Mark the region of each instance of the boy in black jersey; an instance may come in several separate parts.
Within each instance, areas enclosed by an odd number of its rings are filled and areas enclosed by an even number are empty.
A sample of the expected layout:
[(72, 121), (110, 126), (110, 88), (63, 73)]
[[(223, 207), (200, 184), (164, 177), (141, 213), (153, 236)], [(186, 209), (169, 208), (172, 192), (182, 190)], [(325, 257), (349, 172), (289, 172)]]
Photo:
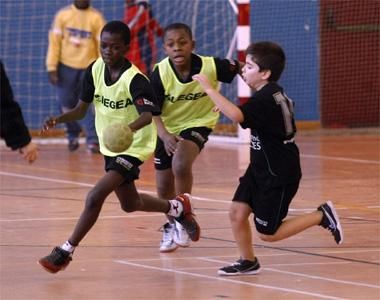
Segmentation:
[[(59, 123), (76, 120), (83, 118), (91, 103), (95, 103), (96, 127), (99, 138), (101, 152), (104, 156), (106, 173), (96, 184), (87, 195), (85, 207), (71, 236), (61, 247), (55, 247), (49, 255), (42, 258), (38, 261), (48, 272), (55, 273), (65, 268), (71, 261), (74, 250), (95, 223), (107, 196), (113, 192), (117, 195), (122, 209), (127, 212), (139, 211), (160, 212), (170, 215), (183, 225), (192, 240), (197, 241), (200, 236), (200, 229), (192, 214), (192, 208), (188, 194), (182, 194), (169, 201), (138, 193), (134, 182), (139, 176), (139, 166), (153, 153), (156, 142), (156, 130), (152, 123), (152, 114), (157, 113), (155, 96), (147, 78), (139, 70), (124, 57), (130, 43), (130, 32), (128, 26), (120, 21), (111, 21), (105, 25), (101, 33), (100, 49), (102, 58), (98, 59), (87, 68), (78, 105), (72, 110), (56, 117), (51, 117), (44, 123), (43, 132)], [(133, 142), (129, 148), (121, 153), (113, 153), (104, 146), (103, 137), (103, 128), (115, 122), (123, 122), (129, 125), (134, 134)]]
[[(171, 199), (177, 193), (191, 193), (193, 181), (192, 165), (207, 141), (209, 135), (214, 128), (219, 118), (219, 113), (213, 111), (214, 104), (193, 78), (192, 75), (199, 73), (206, 75), (212, 82), (213, 87), (217, 87), (218, 81), (230, 83), (240, 71), (240, 65), (237, 61), (201, 56), (193, 53), (195, 42), (193, 41), (191, 29), (184, 23), (174, 23), (167, 26), (164, 31), (163, 42), (165, 52), (168, 56), (156, 65), (151, 76), (151, 82), (157, 96), (159, 105), (162, 113), (159, 117), (154, 117), (158, 131), (158, 140), (155, 152), (155, 162), (158, 196), (165, 199)], [(189, 247), (189, 239), (182, 227), (169, 216), (169, 223), (164, 224), (164, 232), (160, 247), (160, 252), (168, 252), (176, 250), (178, 246)]]
[(285, 67), (285, 54), (280, 46), (271, 42), (259, 42), (250, 45), (246, 51), (246, 63), (243, 69), (242, 76), (245, 81), (255, 92), (249, 101), (241, 106), (237, 106), (225, 98), (212, 87), (206, 76), (199, 74), (192, 77), (197, 80), (219, 109), (232, 120), (239, 123), (242, 127), (251, 129), (250, 156), (250, 163), (245, 173), (241, 178), (230, 208), (230, 219), (233, 233), (239, 249), (240, 259), (232, 265), (219, 269), (218, 274), (223, 275), (257, 274), (260, 270), (260, 266), (252, 248), (252, 238), (249, 220), (250, 213), (254, 213), (254, 223), (261, 239), (268, 242), (278, 241), (287, 238), (315, 225), (319, 225), (330, 230), (337, 244), (341, 244), (343, 240), (343, 233), (339, 219), (332, 203), (329, 201), (319, 206), (317, 210), (311, 213), (284, 220), (287, 215), (289, 206), (298, 189), (301, 173), (299, 151), (294, 139), (296, 131), (292, 101), (285, 94), (282, 87), (276, 83)]

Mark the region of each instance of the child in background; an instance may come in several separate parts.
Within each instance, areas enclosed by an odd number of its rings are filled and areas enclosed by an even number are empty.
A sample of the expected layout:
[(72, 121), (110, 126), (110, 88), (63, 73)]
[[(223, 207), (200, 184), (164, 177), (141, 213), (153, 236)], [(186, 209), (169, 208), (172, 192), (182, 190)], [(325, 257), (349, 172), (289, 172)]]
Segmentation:
[(215, 104), (228, 118), (251, 130), (250, 157), (250, 163), (237, 188), (229, 212), (232, 231), (238, 247), (240, 258), (234, 264), (219, 269), (218, 275), (234, 275), (257, 274), (260, 270), (260, 265), (252, 247), (252, 237), (249, 219), (249, 215), (253, 212), (255, 225), (260, 237), (263, 241), (270, 242), (278, 241), (292, 236), (313, 226), (318, 225), (331, 231), (336, 243), (340, 245), (343, 241), (343, 233), (340, 221), (332, 203), (329, 201), (319, 206), (316, 211), (300, 216), (285, 219), (290, 204), (298, 189), (301, 177), (299, 150), (295, 142), (296, 129), (295, 124), (293, 103), (285, 94), (282, 87), (277, 84), (285, 65), (285, 54), (280, 46), (272, 42), (259, 42), (250, 45), (246, 51), (246, 63), (243, 69), (242, 76), (245, 81), (255, 92), (249, 101), (241, 106), (237, 106), (221, 95), (203, 73), (192, 76), (210, 97)]
[[(111, 21), (105, 25), (101, 33), (100, 49), (102, 58), (98, 59), (87, 68), (85, 75), (80, 99), (78, 105), (72, 110), (57, 117), (51, 117), (44, 123), (43, 132), (59, 123), (80, 119), (84, 117), (91, 103), (94, 103), (96, 116), (96, 127), (100, 143), (100, 150), (105, 160), (105, 174), (90, 191), (87, 195), (85, 207), (71, 236), (61, 247), (55, 247), (50, 254), (40, 259), (39, 263), (49, 272), (54, 273), (64, 269), (71, 261), (74, 250), (96, 222), (104, 202), (111, 192), (115, 192), (120, 202), (122, 209), (127, 212), (140, 211), (165, 213), (173, 217), (184, 226), (193, 242), (200, 238), (200, 229), (192, 214), (192, 209), (189, 195), (185, 194), (180, 195), (169, 201), (155, 198), (149, 195), (138, 193), (134, 181), (138, 179), (139, 173), (139, 166), (153, 153), (156, 142), (156, 131), (151, 116), (157, 112), (156, 101), (154, 93), (147, 78), (139, 70), (124, 57), (130, 43), (130, 32), (128, 26), (120, 21)], [(114, 122), (126, 122), (134, 133), (133, 143), (127, 150), (121, 153), (114, 153), (106, 149), (103, 142), (102, 129)]]
[(131, 36), (130, 49), (126, 55), (127, 59), (137, 66), (144, 74), (149, 74), (157, 60), (157, 55), (156, 36), (159, 37), (163, 35), (163, 30), (153, 15), (151, 4), (146, 0), (125, 0), (124, 22), (127, 24), (131, 31)]
[[(73, 0), (71, 5), (66, 6), (60, 9), (56, 14), (49, 33), (49, 44), (46, 59), (46, 64), (49, 80), (56, 88), (60, 108), (62, 112), (66, 112), (74, 108), (78, 102), (80, 90), (81, 81), (87, 66), (94, 61), (100, 56), (99, 47), (100, 32), (104, 26), (105, 22), (103, 14), (92, 6), (90, 0)], [(98, 138), (96, 134), (94, 109), (91, 107), (83, 119), (86, 138), (87, 150), (91, 153), (99, 153), (99, 147)], [(78, 122), (74, 121), (66, 124), (69, 151), (76, 151), (79, 147), (79, 137), (82, 127)]]
[[(185, 193), (191, 193), (193, 182), (192, 165), (206, 143), (219, 118), (219, 113), (213, 111), (214, 104), (209, 97), (192, 78), (193, 74), (202, 73), (210, 79), (214, 88), (218, 87), (218, 81), (230, 83), (240, 71), (240, 65), (238, 61), (202, 56), (193, 53), (195, 46), (191, 30), (188, 25), (181, 23), (174, 23), (164, 28), (163, 45), (167, 57), (156, 65), (150, 77), (152, 85), (155, 91), (162, 114), (154, 117), (158, 131), (158, 139), (155, 154), (155, 162), (158, 197), (171, 200), (176, 194)], [(183, 230), (182, 226), (169, 217), (169, 222), (164, 225), (163, 237), (160, 246), (160, 252), (168, 252), (176, 250), (178, 246), (187, 247), (190, 242), (185, 230)]]

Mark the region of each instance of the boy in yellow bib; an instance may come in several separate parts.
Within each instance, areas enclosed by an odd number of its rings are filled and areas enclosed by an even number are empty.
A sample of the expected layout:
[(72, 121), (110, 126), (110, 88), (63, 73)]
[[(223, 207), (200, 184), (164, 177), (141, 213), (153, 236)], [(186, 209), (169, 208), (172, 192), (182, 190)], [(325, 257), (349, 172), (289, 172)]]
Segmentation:
[[(158, 131), (158, 139), (155, 154), (155, 162), (158, 197), (166, 199), (170, 199), (178, 193), (191, 193), (193, 181), (192, 165), (207, 141), (219, 118), (219, 113), (213, 111), (214, 105), (208, 96), (201, 88), (197, 82), (192, 79), (192, 75), (200, 73), (206, 76), (212, 83), (213, 87), (217, 87), (218, 81), (230, 83), (240, 71), (240, 65), (238, 61), (201, 56), (193, 53), (195, 46), (191, 30), (185, 23), (173, 23), (165, 28), (163, 39), (164, 51), (168, 56), (156, 65), (151, 76), (151, 82), (156, 94), (158, 102), (162, 112), (160, 116), (154, 117)], [(178, 246), (187, 247), (190, 242), (185, 230), (173, 218), (168, 217), (169, 222), (164, 225), (163, 236), (160, 246), (160, 252), (168, 252), (176, 250)]]
[[(96, 127), (100, 143), (100, 151), (105, 157), (105, 174), (90, 191), (87, 195), (85, 207), (71, 236), (59, 247), (55, 247), (51, 253), (38, 261), (48, 272), (55, 273), (63, 269), (70, 263), (75, 248), (89, 231), (96, 221), (105, 200), (110, 193), (115, 192), (124, 211), (129, 212), (138, 211), (161, 212), (173, 217), (185, 227), (192, 241), (197, 241), (200, 236), (200, 228), (193, 216), (189, 195), (185, 194), (180, 195), (169, 201), (155, 198), (149, 195), (138, 193), (134, 181), (138, 179), (139, 173), (139, 166), (153, 154), (156, 141), (156, 129), (152, 123), (152, 115), (158, 113), (155, 96), (148, 79), (130, 62), (124, 58), (130, 42), (130, 31), (127, 25), (120, 21), (111, 21), (105, 25), (101, 33), (100, 49), (102, 58), (98, 59), (87, 68), (82, 86), (81, 96), (78, 105), (72, 110), (57, 117), (50, 117), (44, 124), (42, 131), (43, 132), (59, 123), (76, 120), (83, 118), (91, 103), (95, 105)], [(126, 122), (134, 133), (133, 143), (124, 153), (113, 153), (106, 149), (103, 142), (102, 130), (112, 122)]]

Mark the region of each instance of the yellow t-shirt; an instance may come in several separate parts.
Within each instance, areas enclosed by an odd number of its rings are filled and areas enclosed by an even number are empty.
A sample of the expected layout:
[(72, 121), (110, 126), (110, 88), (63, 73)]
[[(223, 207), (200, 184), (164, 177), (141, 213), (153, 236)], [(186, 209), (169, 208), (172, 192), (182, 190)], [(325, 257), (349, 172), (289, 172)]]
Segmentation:
[(133, 136), (133, 141), (131, 145), (125, 152), (119, 153), (114, 153), (108, 150), (104, 145), (102, 132), (105, 127), (113, 123), (122, 122), (129, 124), (138, 118), (139, 114), (133, 102), (130, 90), (130, 85), (135, 75), (142, 74), (137, 67), (133, 65), (121, 75), (117, 82), (113, 83), (111, 86), (107, 86), (104, 80), (105, 64), (100, 57), (92, 66), (92, 73), (95, 89), (93, 102), (95, 107), (95, 125), (99, 140), (100, 151), (103, 155), (110, 156), (114, 156), (122, 154), (129, 155), (137, 158), (142, 161), (147, 160), (153, 153), (156, 145), (157, 133), (154, 122), (138, 130)]
[(59, 63), (61, 63), (75, 69), (84, 69), (100, 56), (99, 48), (100, 34), (105, 22), (103, 15), (97, 10), (91, 7), (87, 9), (77, 9), (73, 4), (60, 9), (56, 14), (51, 28), (49, 32), (49, 45), (46, 60), (46, 67), (48, 71), (56, 71)]
[[(169, 58), (167, 57), (157, 64), (161, 80), (165, 93), (165, 98), (162, 110), (161, 117), (167, 130), (171, 133), (178, 134), (185, 129), (193, 127), (207, 127), (213, 129), (218, 121), (219, 113), (213, 112), (214, 104), (207, 94), (204, 92), (197, 81), (193, 81), (185, 83), (180, 82), (177, 77), (169, 62)], [(199, 56), (202, 60), (202, 67), (200, 73), (206, 75), (215, 89), (218, 85), (215, 62), (213, 57), (207, 57)]]

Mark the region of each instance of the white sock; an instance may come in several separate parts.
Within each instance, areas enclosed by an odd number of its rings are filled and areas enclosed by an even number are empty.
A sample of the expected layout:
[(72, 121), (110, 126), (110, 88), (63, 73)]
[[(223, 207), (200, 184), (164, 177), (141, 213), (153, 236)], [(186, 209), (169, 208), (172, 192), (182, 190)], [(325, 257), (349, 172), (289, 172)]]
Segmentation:
[(71, 253), (73, 253), (75, 249), (75, 246), (71, 245), (69, 241), (66, 241), (61, 247), (62, 249)]
[(179, 217), (181, 214), (183, 210), (183, 207), (181, 202), (177, 200), (173, 199), (174, 200), (169, 200), (170, 207), (168, 212), (167, 215), (175, 217)]

